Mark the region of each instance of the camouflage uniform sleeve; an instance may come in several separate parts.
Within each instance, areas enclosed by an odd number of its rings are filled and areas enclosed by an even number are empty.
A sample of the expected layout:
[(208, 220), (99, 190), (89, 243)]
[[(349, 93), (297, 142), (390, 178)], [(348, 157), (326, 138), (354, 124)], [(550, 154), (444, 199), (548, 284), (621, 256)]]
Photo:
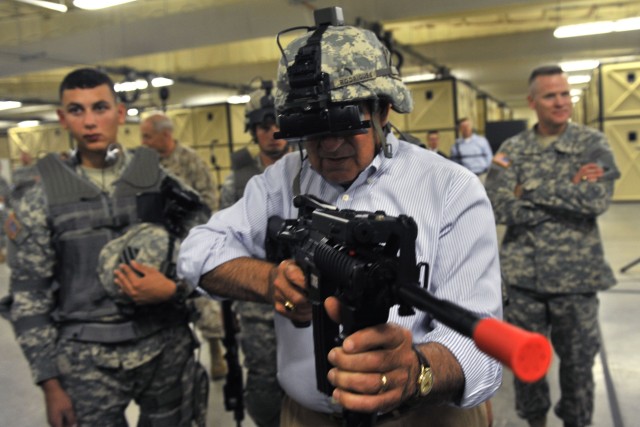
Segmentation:
[(220, 205), (220, 209), (226, 208), (232, 205), (236, 202), (235, 181), (234, 174), (232, 171), (226, 178), (221, 188)]
[[(602, 214), (608, 209), (613, 193), (615, 180), (620, 176), (611, 151), (603, 134), (593, 134), (591, 138), (579, 142), (587, 147), (576, 160), (567, 159), (564, 165), (559, 164), (556, 169), (556, 173), (537, 184), (535, 188), (530, 191), (525, 191), (522, 197), (540, 206), (548, 208), (551, 212), (586, 217), (592, 217)], [(580, 167), (588, 163), (596, 163), (605, 170), (605, 176), (596, 182), (582, 181), (575, 185), (571, 180)]]
[(197, 192), (204, 203), (210, 208), (212, 212), (216, 212), (218, 205), (218, 198), (217, 189), (208, 167), (206, 163), (192, 148), (179, 144), (173, 154), (161, 162), (165, 169), (169, 171)]
[(548, 218), (548, 214), (542, 209), (529, 200), (524, 200), (516, 194), (518, 187), (522, 184), (519, 180), (517, 164), (518, 160), (518, 151), (515, 146), (516, 139), (511, 139), (502, 144), (500, 149), (493, 158), (485, 184), (486, 190), (493, 207), (496, 223), (508, 225), (534, 225), (543, 221)]
[(198, 156), (193, 166), (194, 172), (193, 188), (199, 193), (204, 203), (214, 212), (218, 209), (218, 198), (217, 189), (208, 167), (204, 161)]
[(29, 189), (25, 196), (15, 203), (7, 223), (9, 241), (10, 291), (13, 300), (10, 310), (10, 319), (13, 325), (17, 340), (31, 368), (33, 379), (36, 384), (57, 376), (55, 341), (58, 335), (50, 315), (55, 307), (52, 279), (55, 262), (55, 254), (51, 242), (51, 237), (47, 224), (45, 195), (41, 185), (35, 185)]
[(3, 201), (7, 199), (9, 195), (10, 191), (10, 187), (8, 183), (4, 178), (0, 176), (0, 196), (3, 200)]
[[(9, 203), (10, 186), (4, 178), (0, 176), (0, 220), (2, 224), (6, 221), (8, 201)], [(0, 243), (0, 248), (4, 249), (5, 244), (4, 237), (0, 237), (2, 240)], [(0, 236), (4, 236), (4, 228), (0, 228)]]

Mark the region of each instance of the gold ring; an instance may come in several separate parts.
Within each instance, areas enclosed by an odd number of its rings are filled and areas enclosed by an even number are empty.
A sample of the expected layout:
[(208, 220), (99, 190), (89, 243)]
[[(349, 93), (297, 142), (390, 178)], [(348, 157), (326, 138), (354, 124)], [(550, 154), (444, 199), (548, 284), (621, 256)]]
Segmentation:
[(291, 301), (287, 300), (284, 302), (284, 306), (287, 311), (292, 312), (295, 310), (295, 306)]
[(379, 391), (378, 394), (380, 394), (384, 393), (388, 390), (389, 386), (389, 384), (387, 376), (383, 373), (382, 373), (380, 377), (381, 386)]

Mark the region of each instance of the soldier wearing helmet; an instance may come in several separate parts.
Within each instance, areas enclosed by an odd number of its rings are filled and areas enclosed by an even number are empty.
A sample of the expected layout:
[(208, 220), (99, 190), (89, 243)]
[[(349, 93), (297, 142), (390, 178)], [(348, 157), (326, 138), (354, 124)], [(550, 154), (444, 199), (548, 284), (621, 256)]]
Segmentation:
[[(258, 427), (278, 427), (280, 423), (280, 407), (283, 394), (277, 379), (276, 339), (273, 323), (273, 308), (269, 305), (246, 301), (239, 301), (233, 306), (238, 315), (241, 332), (241, 344), (244, 356), (244, 365), (247, 371), (247, 379), (244, 391), (244, 397), (248, 413)], [(247, 147), (232, 154), (232, 173), (228, 175), (221, 189), (221, 208), (229, 207), (242, 197), (246, 185), (250, 178), (260, 173), (291, 150), (286, 140), (273, 138), (279, 129), (277, 125), (271, 81), (262, 81), (261, 88), (252, 92), (245, 111), (245, 131), (249, 133), (258, 147), (258, 153), (254, 156)]]
[[(292, 202), (295, 195), (305, 194), (319, 198), (340, 209), (410, 215), (417, 222), (416, 259), (430, 268), (419, 284), (438, 297), (454, 301), (481, 316), (502, 317), (502, 306), (496, 236), (491, 207), (480, 181), (465, 168), (398, 138), (389, 129), (389, 110), (407, 113), (411, 110), (411, 96), (392, 63), (387, 49), (371, 32), (342, 24), (340, 8), (316, 10), (316, 26), (283, 49), (275, 98), (281, 137), (301, 143), (301, 153), (291, 153), (249, 181), (242, 199), (231, 207), (215, 214), (207, 224), (194, 228), (182, 246), (177, 269), (187, 282), (220, 296), (268, 303), (274, 307), (278, 352), (278, 379), (285, 393), (281, 415), (281, 426), (342, 425), (344, 410), (378, 414), (378, 420), (386, 426), (413, 425), (463, 426), (488, 426), (486, 401), (497, 391), (501, 382), (501, 365), (477, 349), (471, 340), (461, 336), (423, 312), (401, 317), (396, 307), (390, 310), (388, 323), (354, 332), (326, 355), (332, 367), (327, 378), (335, 389), (330, 396), (318, 390), (312, 327), (297, 327), (293, 323), (308, 322), (312, 317), (305, 276), (292, 258), (276, 264), (264, 260), (268, 218), (295, 218), (299, 212)], [(339, 302), (332, 296), (323, 305), (334, 320), (339, 313)]]
[(224, 208), (230, 206), (242, 197), (246, 184), (252, 176), (260, 173), (268, 166), (272, 164), (291, 150), (286, 140), (274, 138), (275, 133), (279, 131), (276, 121), (276, 116), (272, 91), (273, 83), (269, 81), (262, 81), (261, 88), (252, 92), (245, 111), (245, 132), (249, 132), (253, 141), (258, 145), (258, 153), (254, 156), (248, 148), (241, 149), (232, 154), (232, 172), (225, 180), (221, 189), (221, 198), (220, 207)]

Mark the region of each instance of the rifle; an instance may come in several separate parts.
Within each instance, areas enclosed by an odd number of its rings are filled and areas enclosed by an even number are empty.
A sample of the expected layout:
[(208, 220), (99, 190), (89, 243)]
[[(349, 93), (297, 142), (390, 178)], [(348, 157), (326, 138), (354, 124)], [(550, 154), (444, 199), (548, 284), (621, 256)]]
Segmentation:
[[(394, 218), (381, 211), (371, 212), (340, 210), (313, 196), (303, 195), (294, 197), (294, 206), (299, 209), (298, 218), (285, 220), (275, 216), (269, 218), (266, 245), (267, 259), (275, 263), (292, 257), (305, 274), (309, 299), (312, 304), (312, 321), (318, 390), (330, 396), (334, 388), (326, 378), (330, 367), (326, 357), (330, 349), (341, 344), (344, 338), (361, 329), (387, 322), (390, 308), (399, 304), (399, 314), (403, 316), (414, 314), (414, 308), (427, 312), (434, 318), (462, 334), (473, 339), (479, 349), (510, 367), (521, 380), (531, 382), (538, 380), (547, 372), (551, 359), (551, 346), (543, 335), (525, 331), (498, 319), (483, 318), (451, 302), (436, 298), (420, 286), (420, 271), (428, 272), (428, 265), (424, 263), (416, 264), (415, 245), (418, 229), (414, 219), (404, 214)], [(343, 424), (347, 426), (374, 426), (377, 415), (345, 411)], [(322, 304), (328, 296), (335, 296), (340, 300), (342, 329), (329, 318)], [(307, 327), (309, 323), (295, 326)]]
[(224, 334), (223, 343), (226, 350), (224, 357), (227, 363), (228, 370), (224, 387), (223, 385), (224, 405), (226, 411), (233, 411), (237, 426), (240, 427), (244, 416), (243, 383), (243, 379), (242, 368), (239, 361), (239, 353), (236, 335), (239, 331), (239, 329), (236, 317), (231, 306), (232, 300), (225, 300), (221, 302), (223, 318)]

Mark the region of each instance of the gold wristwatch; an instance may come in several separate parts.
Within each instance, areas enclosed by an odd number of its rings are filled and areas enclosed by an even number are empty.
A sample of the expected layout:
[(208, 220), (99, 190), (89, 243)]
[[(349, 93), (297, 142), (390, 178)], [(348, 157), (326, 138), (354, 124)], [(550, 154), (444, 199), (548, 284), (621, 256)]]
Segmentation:
[(430, 365), (427, 359), (422, 352), (418, 349), (417, 345), (413, 344), (413, 349), (418, 359), (420, 367), (420, 371), (417, 380), (417, 385), (415, 397), (420, 398), (427, 396), (431, 392), (433, 385), (433, 377)]

